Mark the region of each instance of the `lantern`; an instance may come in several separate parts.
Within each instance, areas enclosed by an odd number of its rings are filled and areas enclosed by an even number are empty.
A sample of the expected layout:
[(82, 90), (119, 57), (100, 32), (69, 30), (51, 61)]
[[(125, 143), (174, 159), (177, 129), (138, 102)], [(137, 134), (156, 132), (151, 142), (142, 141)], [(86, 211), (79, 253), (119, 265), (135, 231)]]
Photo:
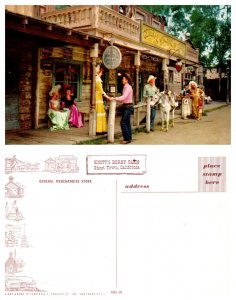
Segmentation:
[(175, 65), (175, 67), (178, 73), (179, 72), (182, 70), (182, 62), (181, 61), (177, 61)]

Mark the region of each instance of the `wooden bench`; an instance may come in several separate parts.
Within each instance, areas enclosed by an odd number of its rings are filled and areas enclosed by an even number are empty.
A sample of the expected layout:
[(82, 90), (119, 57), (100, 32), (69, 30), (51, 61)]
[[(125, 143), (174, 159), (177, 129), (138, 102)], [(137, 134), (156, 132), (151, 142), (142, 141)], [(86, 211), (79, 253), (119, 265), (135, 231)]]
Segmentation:
[(84, 106), (84, 103), (81, 102), (77, 102), (76, 104), (79, 112), (82, 114), (82, 119), (83, 123), (89, 120), (90, 109), (89, 104), (90, 103), (86, 103)]

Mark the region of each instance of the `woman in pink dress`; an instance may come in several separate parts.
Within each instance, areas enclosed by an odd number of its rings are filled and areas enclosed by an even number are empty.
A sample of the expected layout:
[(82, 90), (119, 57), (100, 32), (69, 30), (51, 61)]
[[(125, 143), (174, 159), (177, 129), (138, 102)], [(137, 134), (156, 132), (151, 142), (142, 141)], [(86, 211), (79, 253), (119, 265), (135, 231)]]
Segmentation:
[(78, 110), (77, 106), (76, 105), (75, 97), (74, 97), (72, 92), (72, 88), (70, 86), (65, 89), (65, 94), (61, 99), (61, 107), (64, 108), (68, 108), (70, 111), (69, 122), (69, 126), (71, 127), (75, 127), (79, 128), (84, 126), (83, 124), (82, 115)]

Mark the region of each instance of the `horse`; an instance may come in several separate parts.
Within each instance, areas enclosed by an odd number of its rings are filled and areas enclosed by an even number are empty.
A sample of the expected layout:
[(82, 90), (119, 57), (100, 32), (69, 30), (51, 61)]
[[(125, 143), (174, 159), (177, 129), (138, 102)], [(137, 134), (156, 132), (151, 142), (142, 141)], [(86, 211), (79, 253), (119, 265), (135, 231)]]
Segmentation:
[(169, 127), (169, 124), (170, 112), (172, 112), (172, 127), (174, 127), (174, 117), (175, 109), (178, 105), (178, 103), (176, 100), (175, 102), (176, 96), (173, 92), (169, 91), (163, 91), (162, 93), (161, 91), (159, 98), (158, 103), (160, 107), (161, 116), (162, 124), (162, 131), (168, 131)]

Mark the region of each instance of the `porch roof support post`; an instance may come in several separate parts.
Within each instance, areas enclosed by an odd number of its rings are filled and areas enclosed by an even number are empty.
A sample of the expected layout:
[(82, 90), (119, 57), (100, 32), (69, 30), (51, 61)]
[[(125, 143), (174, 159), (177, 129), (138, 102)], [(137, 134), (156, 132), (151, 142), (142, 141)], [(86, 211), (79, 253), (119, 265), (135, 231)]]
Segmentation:
[(150, 131), (150, 116), (151, 110), (150, 101), (150, 97), (147, 97), (147, 101), (146, 114), (146, 132), (149, 133)]
[(96, 59), (98, 56), (98, 46), (97, 42), (91, 50), (90, 48), (90, 56), (92, 59), (92, 76), (91, 93), (90, 104), (89, 123), (89, 136), (91, 136), (91, 137), (96, 135)]
[(115, 120), (116, 106), (116, 100), (111, 100), (110, 102), (110, 106), (108, 120), (108, 142), (110, 143), (114, 143), (115, 124)]
[(140, 51), (138, 50), (135, 54), (135, 59), (136, 75), (136, 82), (135, 87), (136, 85), (135, 98), (135, 104), (138, 104), (139, 100), (139, 75), (140, 59)]
[[(136, 66), (136, 82), (135, 87), (136, 85), (135, 98), (135, 104), (138, 104), (139, 102), (139, 66)], [(139, 126), (139, 120), (140, 116), (139, 109), (140, 111), (139, 107), (135, 109), (134, 114), (133, 122), (135, 126)]]
[(183, 63), (181, 73), (182, 76), (181, 89), (183, 89), (185, 84), (186, 84), (185, 81), (185, 63)]
[(163, 74), (164, 90), (168, 89), (168, 67), (167, 65), (169, 62), (167, 58), (164, 58), (162, 62), (162, 68)]

